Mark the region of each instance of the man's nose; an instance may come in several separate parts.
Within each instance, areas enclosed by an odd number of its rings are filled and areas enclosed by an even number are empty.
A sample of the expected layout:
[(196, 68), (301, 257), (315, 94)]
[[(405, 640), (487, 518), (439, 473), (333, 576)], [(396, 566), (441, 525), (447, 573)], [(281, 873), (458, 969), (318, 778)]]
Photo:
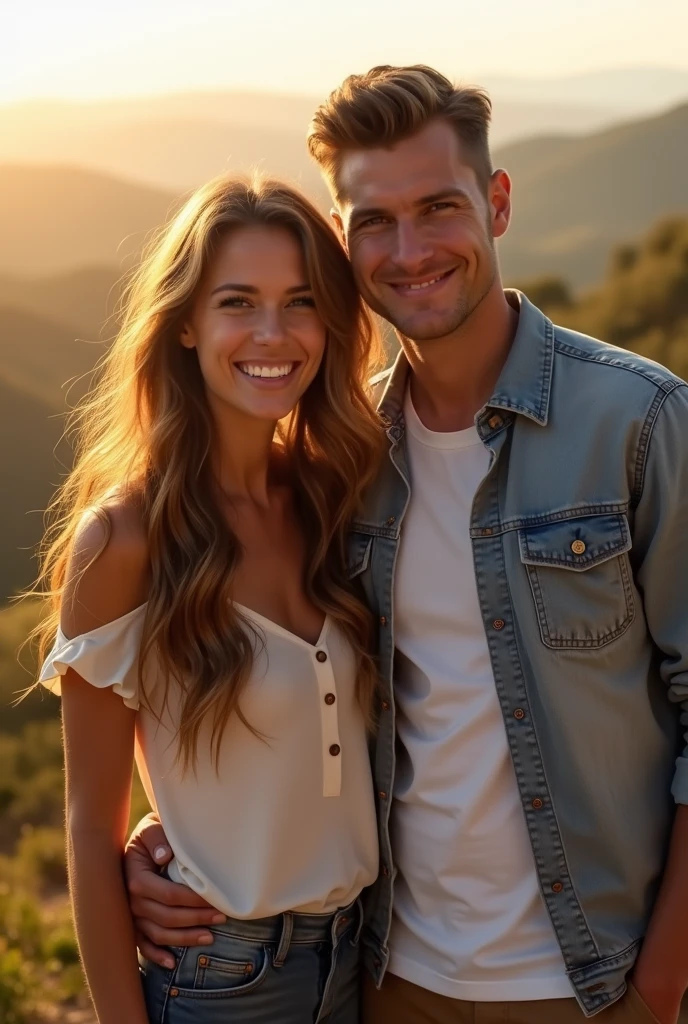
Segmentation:
[(395, 250), (393, 256), (394, 261), (400, 269), (409, 274), (417, 273), (432, 255), (432, 248), (424, 234), (414, 223), (406, 223), (400, 222), (397, 227), (395, 242)]

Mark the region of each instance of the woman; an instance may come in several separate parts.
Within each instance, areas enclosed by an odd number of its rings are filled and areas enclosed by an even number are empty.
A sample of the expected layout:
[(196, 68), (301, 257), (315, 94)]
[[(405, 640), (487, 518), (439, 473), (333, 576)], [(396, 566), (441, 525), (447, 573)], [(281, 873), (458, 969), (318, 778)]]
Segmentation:
[[(377, 876), (378, 850), (365, 727), (375, 678), (369, 614), (346, 580), (345, 535), (360, 490), (375, 473), (381, 450), (379, 427), (363, 386), (378, 339), (358, 296), (345, 254), (327, 223), (305, 199), (283, 184), (222, 179), (197, 191), (147, 255), (131, 288), (122, 327), (93, 396), (80, 414), (76, 464), (58, 499), (59, 527), (44, 561), (43, 580), (51, 591), (54, 614), (42, 627), (43, 642), (53, 644), (40, 680), (62, 693), (67, 777), (67, 813), (71, 887), (80, 948), (100, 1024), (259, 1022), (353, 1024), (358, 1018), (358, 893)], [(174, 849), (169, 877), (194, 889), (221, 911), (212, 946), (177, 951), (173, 970), (144, 962), (140, 973), (121, 871), (135, 742), (139, 772)]]

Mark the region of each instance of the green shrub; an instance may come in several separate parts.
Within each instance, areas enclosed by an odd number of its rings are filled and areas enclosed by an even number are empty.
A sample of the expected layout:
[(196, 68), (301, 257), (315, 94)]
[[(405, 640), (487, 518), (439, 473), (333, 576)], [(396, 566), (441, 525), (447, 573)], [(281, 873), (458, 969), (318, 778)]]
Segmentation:
[(24, 826), (21, 839), (17, 845), (16, 858), (18, 874), (27, 886), (39, 892), (49, 889), (65, 890), (67, 883), (67, 872), (64, 830), (56, 828), (34, 828), (30, 826)]

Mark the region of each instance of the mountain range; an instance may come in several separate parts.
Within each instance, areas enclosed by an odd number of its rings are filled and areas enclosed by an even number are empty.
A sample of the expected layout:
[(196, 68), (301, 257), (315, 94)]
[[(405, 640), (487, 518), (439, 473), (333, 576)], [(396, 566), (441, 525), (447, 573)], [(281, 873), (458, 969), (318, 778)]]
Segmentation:
[[(0, 163), (70, 165), (112, 174), (176, 192), (186, 190), (223, 171), (260, 164), (280, 175), (298, 180), (309, 192), (325, 194), (315, 168), (304, 158), (304, 138), (311, 115), (324, 97), (231, 92), (202, 92), (81, 102), (34, 100), (0, 106)], [(491, 144), (496, 148), (521, 139), (549, 133), (584, 134), (637, 115), (655, 112), (688, 98), (688, 72), (649, 68), (595, 73), (559, 79), (523, 79), (487, 77), (484, 83), (491, 91), (494, 107)]]
[[(592, 283), (600, 273), (610, 247), (640, 233), (661, 215), (686, 210), (685, 169), (688, 164), (688, 103), (664, 113), (624, 123), (582, 136), (556, 134), (518, 142), (494, 151), (495, 164), (508, 168), (514, 181), (514, 222), (500, 249), (506, 279), (521, 279), (547, 272), (565, 276), (575, 288)], [(91, 264), (125, 270), (148, 236), (180, 202), (179, 194), (98, 172), (62, 166), (0, 165), (0, 275), (18, 276), (63, 274)], [(291, 165), (292, 176), (311, 181), (310, 195), (326, 210), (329, 205), (303, 150), (299, 166)]]

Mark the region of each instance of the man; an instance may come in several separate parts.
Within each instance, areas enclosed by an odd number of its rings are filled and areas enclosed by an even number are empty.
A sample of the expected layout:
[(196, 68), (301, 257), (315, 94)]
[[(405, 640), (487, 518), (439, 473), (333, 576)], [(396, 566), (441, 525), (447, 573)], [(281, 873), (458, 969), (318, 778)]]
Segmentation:
[[(364, 941), (370, 976), (364, 1007), (365, 1020), (407, 1024), (575, 1022), (602, 1011), (605, 1022), (677, 1022), (688, 979), (688, 755), (682, 748), (679, 715), (688, 716), (688, 608), (683, 591), (688, 572), (688, 387), (658, 365), (553, 325), (520, 294), (502, 290), (494, 241), (506, 232), (511, 214), (509, 177), (491, 166), (488, 144), (490, 102), (480, 89), (457, 89), (431, 68), (379, 68), (347, 80), (314, 115), (308, 143), (332, 190), (337, 225), (367, 303), (395, 327), (402, 347), (398, 360), (376, 381), (391, 454), (351, 536), (351, 556), (379, 622), (381, 692), (374, 758), (382, 869), (368, 902)], [(195, 936), (158, 927), (209, 922), (211, 911), (162, 909), (150, 900), (170, 898), (164, 881), (144, 869), (139, 840), (127, 855), (133, 904), (145, 944), (191, 942)], [(146, 842), (161, 842), (153, 827)]]

